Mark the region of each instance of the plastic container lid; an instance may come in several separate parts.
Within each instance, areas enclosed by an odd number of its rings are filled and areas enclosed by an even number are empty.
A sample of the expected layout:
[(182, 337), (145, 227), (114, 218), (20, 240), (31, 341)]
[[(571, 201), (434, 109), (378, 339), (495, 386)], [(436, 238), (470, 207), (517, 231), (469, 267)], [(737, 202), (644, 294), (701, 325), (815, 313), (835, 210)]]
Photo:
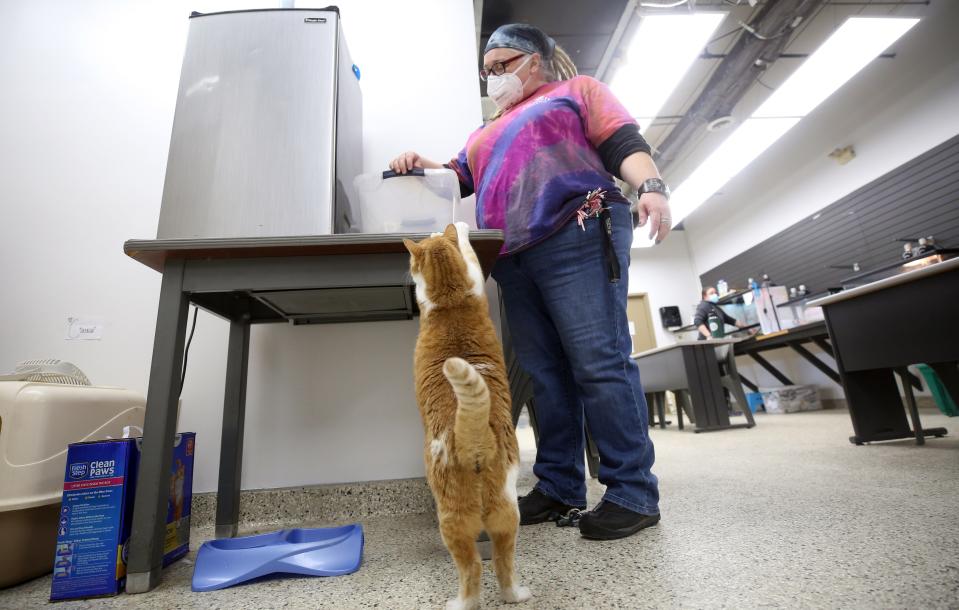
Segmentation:
[(460, 201), (460, 188), (456, 174), (450, 169), (417, 169), (405, 175), (398, 175), (391, 171), (379, 173), (361, 174), (354, 179), (354, 185), (359, 201), (360, 219), (358, 225), (362, 233), (428, 233), (442, 230), (456, 220), (456, 211)]

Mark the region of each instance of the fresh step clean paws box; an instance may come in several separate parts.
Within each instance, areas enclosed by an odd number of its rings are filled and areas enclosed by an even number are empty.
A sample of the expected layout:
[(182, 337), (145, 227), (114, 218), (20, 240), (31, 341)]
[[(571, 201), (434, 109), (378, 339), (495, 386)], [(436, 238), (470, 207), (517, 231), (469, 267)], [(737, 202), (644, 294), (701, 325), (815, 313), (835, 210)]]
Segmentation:
[[(125, 583), (128, 542), (130, 534), (140, 450), (140, 439), (127, 438), (71, 444), (68, 449), (62, 500), (58, 525), (51, 594), (51, 600), (59, 600), (114, 595), (121, 591)], [(166, 522), (163, 566), (168, 565), (188, 552), (189, 542), (195, 433), (176, 434), (169, 487), (170, 497)]]

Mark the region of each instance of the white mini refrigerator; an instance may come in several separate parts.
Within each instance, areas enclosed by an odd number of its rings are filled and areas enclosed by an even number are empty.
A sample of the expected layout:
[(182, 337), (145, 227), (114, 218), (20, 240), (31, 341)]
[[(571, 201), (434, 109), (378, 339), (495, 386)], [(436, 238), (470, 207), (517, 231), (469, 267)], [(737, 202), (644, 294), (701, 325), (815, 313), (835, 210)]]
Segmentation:
[(355, 198), (353, 182), (362, 169), (362, 116), (359, 74), (349, 55), (337, 9), (274, 9), (192, 14), (176, 105), (158, 229), (157, 239), (296, 236), (356, 232), (360, 220), (353, 213)]

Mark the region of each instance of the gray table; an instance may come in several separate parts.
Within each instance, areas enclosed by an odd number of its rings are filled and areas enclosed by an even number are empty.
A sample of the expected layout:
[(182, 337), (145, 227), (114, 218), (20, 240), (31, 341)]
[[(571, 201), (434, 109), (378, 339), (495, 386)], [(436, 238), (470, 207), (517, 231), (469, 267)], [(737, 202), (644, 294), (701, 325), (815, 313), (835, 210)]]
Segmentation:
[[(959, 333), (956, 316), (959, 299), (959, 256), (812, 301), (809, 306), (822, 306), (855, 434), (849, 440), (858, 445), (868, 442), (908, 438), (915, 438), (917, 444), (923, 444), (926, 436), (944, 436), (946, 428), (922, 429), (907, 368), (909, 364), (927, 363), (935, 370), (954, 399), (959, 399)], [(897, 373), (902, 380), (906, 409), (894, 378)], [(912, 418), (912, 429), (906, 417), (907, 408)]]
[[(234, 537), (238, 524), (242, 451), (250, 324), (280, 322), (299, 324), (409, 319), (418, 313), (408, 276), (409, 256), (402, 242), (403, 237), (419, 240), (427, 235), (345, 235), (267, 238), (172, 240), (130, 240), (123, 246), (126, 254), (163, 274), (147, 399), (142, 450), (131, 533), (126, 592), (143, 593), (155, 587), (160, 578), (171, 463), (188, 311), (191, 302), (230, 321), (216, 516), (216, 537)], [(475, 231), (469, 237), (487, 276), (503, 243), (501, 231)]]
[[(660, 424), (664, 427), (662, 412), (663, 393), (667, 391), (678, 392), (681, 403), (677, 413), (682, 428), (682, 408), (688, 409), (695, 424), (695, 432), (703, 432), (754, 427), (755, 422), (747, 403), (735, 365), (733, 346), (738, 339), (709, 339), (700, 341), (680, 341), (672, 345), (652, 349), (632, 355), (639, 366), (644, 393), (653, 395), (660, 412)], [(739, 404), (748, 423), (742, 424), (731, 424), (724, 389), (728, 390)], [(726, 372), (721, 371), (721, 362)]]

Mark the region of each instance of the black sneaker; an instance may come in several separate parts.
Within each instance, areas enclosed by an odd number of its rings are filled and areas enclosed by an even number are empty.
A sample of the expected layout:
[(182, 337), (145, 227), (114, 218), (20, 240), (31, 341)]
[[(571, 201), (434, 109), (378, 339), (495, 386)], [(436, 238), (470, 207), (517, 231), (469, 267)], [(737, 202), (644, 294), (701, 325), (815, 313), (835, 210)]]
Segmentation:
[(518, 499), (521, 525), (529, 525), (558, 520), (562, 516), (568, 513), (573, 507), (551, 498), (537, 489), (533, 489), (530, 493)]
[(641, 514), (607, 501), (601, 501), (593, 510), (583, 514), (579, 520), (580, 533), (584, 538), (600, 540), (611, 540), (627, 537), (643, 529), (654, 525), (660, 521), (660, 514), (648, 515)]

